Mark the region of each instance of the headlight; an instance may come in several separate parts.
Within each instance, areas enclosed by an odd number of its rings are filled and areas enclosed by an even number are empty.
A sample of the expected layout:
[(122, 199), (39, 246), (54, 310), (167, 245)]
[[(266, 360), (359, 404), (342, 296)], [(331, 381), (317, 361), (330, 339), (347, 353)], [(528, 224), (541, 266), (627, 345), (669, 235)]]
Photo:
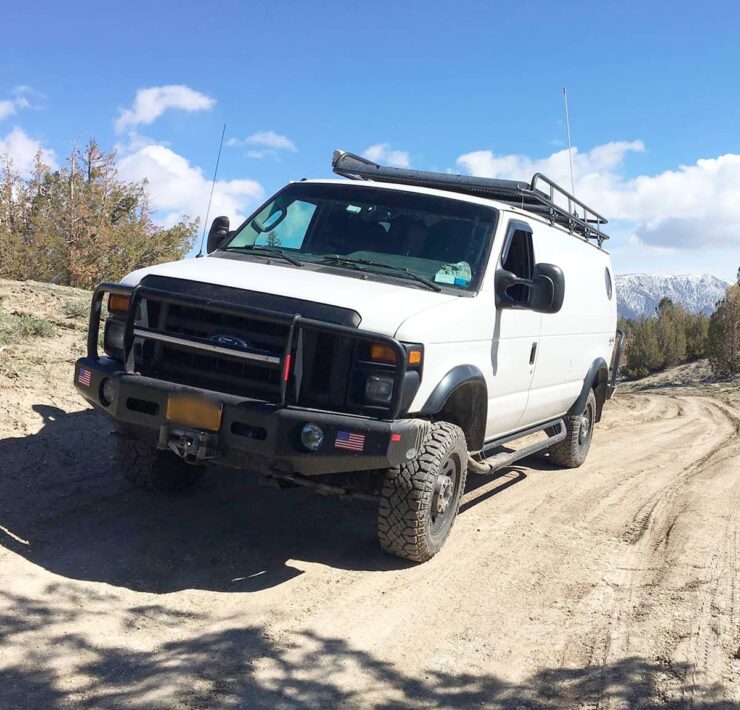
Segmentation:
[(123, 361), (124, 357), (124, 336), (126, 323), (118, 319), (109, 317), (105, 322), (104, 331), (103, 347), (106, 353), (109, 357)]
[(365, 399), (372, 402), (385, 403), (390, 402), (392, 397), (394, 380), (393, 376), (387, 375), (370, 375), (367, 379), (365, 387)]

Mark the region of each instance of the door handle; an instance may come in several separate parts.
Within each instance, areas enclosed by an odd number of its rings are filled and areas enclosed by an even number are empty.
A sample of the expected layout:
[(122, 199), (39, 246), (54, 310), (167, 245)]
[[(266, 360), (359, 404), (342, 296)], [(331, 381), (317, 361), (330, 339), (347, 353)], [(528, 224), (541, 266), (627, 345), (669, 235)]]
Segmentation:
[(537, 347), (537, 343), (536, 341), (532, 343), (530, 354), (529, 362), (530, 363), (528, 364), (533, 365), (535, 360)]

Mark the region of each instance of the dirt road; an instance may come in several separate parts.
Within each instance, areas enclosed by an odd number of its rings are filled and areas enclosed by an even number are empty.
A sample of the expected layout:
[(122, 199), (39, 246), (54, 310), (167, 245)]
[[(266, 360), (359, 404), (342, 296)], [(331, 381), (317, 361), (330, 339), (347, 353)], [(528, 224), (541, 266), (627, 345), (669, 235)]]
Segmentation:
[(132, 490), (119, 478), (106, 422), (82, 406), (69, 384), (75, 330), (66, 329), (44, 347), (51, 353), (42, 364), (19, 365), (30, 351), (18, 346), (0, 368), (0, 707), (108, 707), (478, 706), (543, 708), (655, 706), (717, 708), (740, 707), (740, 414), (734, 397), (714, 398), (691, 389), (671, 388), (621, 395), (609, 404), (585, 466), (573, 471), (552, 470), (544, 459), (532, 459), (491, 479), (471, 480), (454, 533), (442, 553), (425, 565), (411, 566), (383, 555), (375, 542), (373, 505), (328, 500), (300, 490), (284, 492), (256, 487), (251, 476), (213, 471), (194, 492), (169, 499)]

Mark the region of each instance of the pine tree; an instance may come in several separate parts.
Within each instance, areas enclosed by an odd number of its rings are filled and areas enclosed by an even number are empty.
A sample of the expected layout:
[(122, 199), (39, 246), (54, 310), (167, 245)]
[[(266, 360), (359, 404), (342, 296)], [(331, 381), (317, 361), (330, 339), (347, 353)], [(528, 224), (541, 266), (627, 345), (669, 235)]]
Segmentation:
[(695, 361), (706, 357), (706, 344), (708, 332), (709, 320), (707, 316), (702, 314), (688, 314), (685, 326), (686, 342), (686, 356), (689, 361)]
[(674, 305), (670, 298), (664, 297), (660, 302), (657, 308), (656, 335), (663, 358), (664, 366), (673, 366), (686, 359), (686, 326), (688, 318), (688, 314), (682, 307)]
[(146, 183), (128, 183), (118, 179), (114, 152), (105, 153), (93, 138), (81, 151), (75, 145), (63, 167), (52, 172), (38, 154), (31, 176), (23, 180), (6, 160), (0, 172), (0, 276), (16, 279), (31, 279), (90, 288), (103, 280), (117, 280), (130, 271), (140, 267), (181, 258), (189, 251), (195, 238), (198, 222), (185, 220), (166, 230), (154, 224), (146, 193)]
[(623, 373), (629, 377), (643, 377), (664, 367), (665, 363), (665, 357), (662, 351), (658, 336), (657, 321), (653, 319), (647, 319), (633, 323), (631, 338), (627, 352), (627, 362)]
[(707, 349), (710, 365), (717, 376), (728, 377), (740, 373), (740, 284), (734, 284), (728, 289), (724, 298), (718, 302), (716, 310), (710, 318), (707, 341)]

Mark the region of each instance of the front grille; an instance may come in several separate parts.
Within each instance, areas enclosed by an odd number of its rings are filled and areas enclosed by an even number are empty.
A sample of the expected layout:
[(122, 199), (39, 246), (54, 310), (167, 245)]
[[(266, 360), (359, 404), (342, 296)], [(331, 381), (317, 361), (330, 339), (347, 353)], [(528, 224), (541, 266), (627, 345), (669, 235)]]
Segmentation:
[[(136, 369), (142, 374), (166, 381), (273, 402), (279, 402), (281, 391), (281, 368), (290, 333), (290, 323), (262, 319), (248, 314), (238, 315), (197, 306), (164, 302), (151, 297), (141, 302), (142, 311), (136, 325), (145, 325), (153, 332), (135, 341)], [(219, 345), (219, 353), (203, 349), (211, 344)], [(171, 342), (164, 338), (181, 339), (183, 343)], [(245, 359), (242, 354), (252, 355), (256, 359)]]
[(133, 324), (127, 326), (125, 342), (126, 369), (159, 380), (273, 403), (380, 417), (397, 416), (403, 370), (396, 369), (396, 396), (386, 407), (364, 403), (364, 382), (362, 376), (366, 369), (359, 344), (363, 341), (385, 340), (397, 349), (398, 362), (403, 363), (406, 355), (399, 344), (383, 336), (358, 332), (359, 315), (353, 311), (323, 304), (227, 287), (148, 275), (132, 293)]
[(236, 336), (245, 341), (251, 350), (282, 357), (285, 350), (289, 327), (285, 324), (259, 320), (222, 312), (206, 311), (196, 307), (170, 304), (167, 312), (165, 329), (172, 334), (208, 339), (218, 335)]

